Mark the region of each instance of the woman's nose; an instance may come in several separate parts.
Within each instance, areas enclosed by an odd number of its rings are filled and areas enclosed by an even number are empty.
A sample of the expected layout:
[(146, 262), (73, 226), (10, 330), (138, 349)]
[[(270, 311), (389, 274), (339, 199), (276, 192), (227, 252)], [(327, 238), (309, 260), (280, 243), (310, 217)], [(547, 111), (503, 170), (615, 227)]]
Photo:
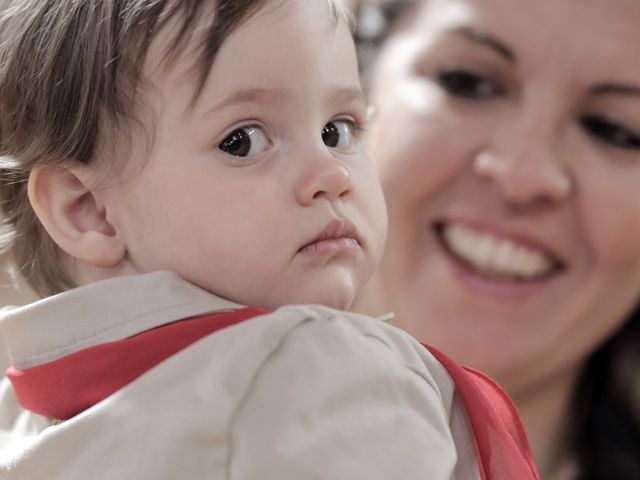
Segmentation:
[(309, 159), (296, 180), (294, 191), (295, 197), (299, 204), (307, 206), (322, 198), (332, 201), (338, 198), (348, 196), (353, 189), (351, 174), (347, 167), (338, 159), (333, 156), (330, 152), (325, 151), (319, 154), (313, 154), (313, 158)]
[[(541, 203), (554, 204), (562, 203), (572, 192), (572, 181), (568, 167), (562, 159), (562, 155), (552, 140), (552, 135), (525, 129), (517, 134), (512, 128), (507, 132), (503, 130), (498, 138), (478, 152), (474, 160), (474, 169), (478, 175), (495, 183), (507, 202), (522, 206)], [(499, 138), (508, 139), (501, 143)]]

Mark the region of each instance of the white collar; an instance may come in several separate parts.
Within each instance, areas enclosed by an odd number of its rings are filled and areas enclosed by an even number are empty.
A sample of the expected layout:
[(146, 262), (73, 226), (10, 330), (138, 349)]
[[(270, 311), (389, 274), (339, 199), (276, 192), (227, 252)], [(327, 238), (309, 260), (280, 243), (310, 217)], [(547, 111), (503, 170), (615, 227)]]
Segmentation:
[(242, 306), (214, 295), (187, 282), (172, 272), (163, 271), (154, 273), (113, 278), (83, 286), (36, 302), (26, 306), (3, 311), (0, 315), (0, 334), (4, 337), (11, 364), (18, 368), (27, 368), (52, 361), (77, 351), (107, 342), (120, 340), (153, 328), (182, 319), (213, 312), (234, 310)]

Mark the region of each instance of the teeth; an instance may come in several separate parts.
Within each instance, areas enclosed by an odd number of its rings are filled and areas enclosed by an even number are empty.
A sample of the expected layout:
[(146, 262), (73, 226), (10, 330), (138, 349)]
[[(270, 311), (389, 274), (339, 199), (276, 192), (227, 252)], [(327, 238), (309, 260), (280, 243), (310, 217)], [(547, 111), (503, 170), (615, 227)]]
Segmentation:
[(541, 277), (551, 272), (554, 268), (554, 263), (548, 256), (541, 252), (503, 239), (498, 239), (490, 235), (470, 230), (462, 225), (454, 224), (444, 226), (443, 236), (449, 248), (458, 256), (467, 262), (480, 272), (494, 276), (523, 279), (527, 280)]

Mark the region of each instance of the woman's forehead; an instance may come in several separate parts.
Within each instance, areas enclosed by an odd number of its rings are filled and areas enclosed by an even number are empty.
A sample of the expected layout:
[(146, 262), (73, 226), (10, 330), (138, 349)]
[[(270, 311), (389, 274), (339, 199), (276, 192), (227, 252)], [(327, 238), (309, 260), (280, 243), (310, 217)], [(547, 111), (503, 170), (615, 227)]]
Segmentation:
[(533, 2), (528, 0), (421, 0), (420, 13), (415, 18), (437, 24), (441, 24), (453, 21), (483, 22), (487, 24), (518, 27), (529, 26), (527, 30), (536, 31), (541, 35), (564, 32), (568, 39), (571, 34), (588, 33), (602, 42), (602, 38), (597, 33), (612, 31), (640, 31), (640, 2), (633, 0), (539, 0)]
[(640, 2), (632, 0), (537, 0), (533, 3), (527, 0), (426, 0), (407, 27), (413, 34), (428, 37), (456, 34), (462, 31), (473, 31), (496, 40), (513, 51), (515, 57), (535, 56), (549, 64), (549, 55), (579, 64), (589, 62), (594, 66), (611, 68), (624, 71), (624, 76), (640, 76), (640, 51), (637, 47), (640, 43)]

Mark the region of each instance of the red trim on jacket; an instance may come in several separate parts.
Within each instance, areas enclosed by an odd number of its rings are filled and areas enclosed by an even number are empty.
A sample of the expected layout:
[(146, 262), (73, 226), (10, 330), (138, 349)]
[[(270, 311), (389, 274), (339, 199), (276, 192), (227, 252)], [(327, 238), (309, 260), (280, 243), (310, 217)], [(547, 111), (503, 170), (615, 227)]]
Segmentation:
[(245, 308), (229, 312), (222, 312), (183, 320), (161, 326), (122, 340), (102, 344), (81, 350), (54, 361), (26, 369), (17, 369), (10, 366), (6, 375), (12, 383), (21, 405), (32, 412), (55, 419), (66, 420), (71, 418), (118, 391), (164, 360), (204, 337), (227, 327), (268, 312), (257, 308)]
[[(230, 326), (269, 312), (254, 308), (246, 308), (228, 312), (224, 312), (182, 320), (150, 330), (126, 339), (90, 347), (45, 364), (21, 370), (9, 366), (7, 374), (23, 407), (35, 413), (60, 420), (70, 419), (121, 389), (164, 360), (202, 338)], [(505, 392), (486, 376), (474, 370), (462, 367), (434, 348), (424, 345), (445, 368), (453, 380), (466, 408), (476, 442), (477, 462), (482, 480), (539, 480), (525, 433), (514, 405)]]
[(423, 344), (445, 368), (453, 380), (467, 410), (477, 444), (478, 462), (482, 479), (539, 479), (539, 477), (524, 428), (521, 422), (517, 409), (506, 392), (488, 376), (471, 368), (461, 366), (433, 347)]

